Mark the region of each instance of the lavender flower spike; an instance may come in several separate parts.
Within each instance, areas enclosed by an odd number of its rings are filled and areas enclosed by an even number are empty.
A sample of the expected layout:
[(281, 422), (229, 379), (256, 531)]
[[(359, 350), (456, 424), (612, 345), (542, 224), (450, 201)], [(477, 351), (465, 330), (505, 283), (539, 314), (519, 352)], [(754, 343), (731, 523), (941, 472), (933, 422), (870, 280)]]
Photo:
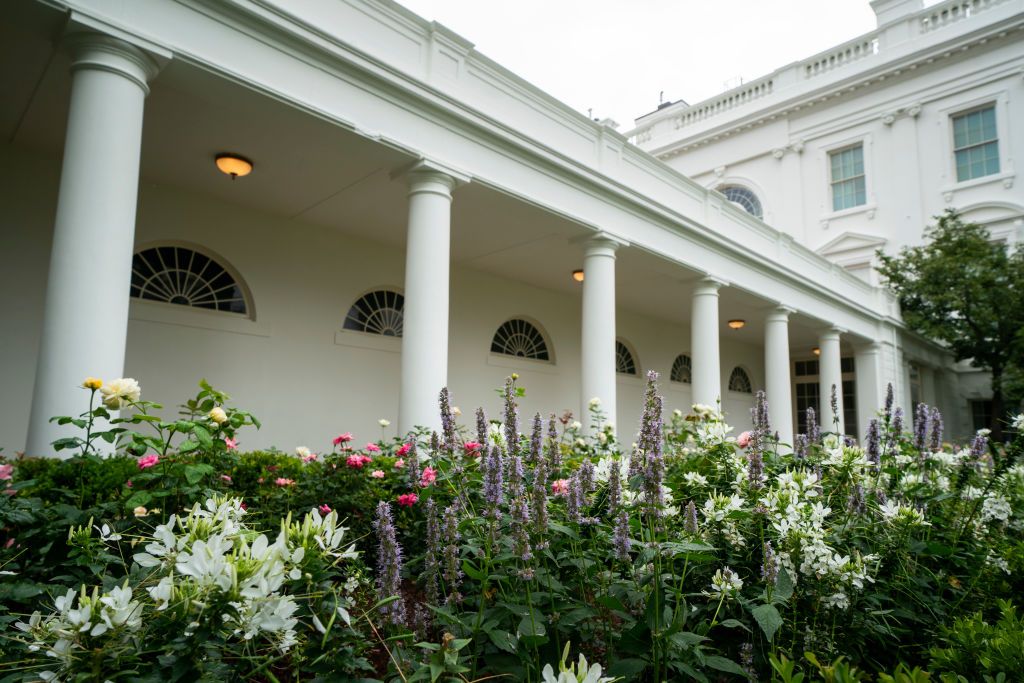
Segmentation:
[(762, 577), (769, 586), (774, 587), (778, 576), (778, 563), (772, 546), (770, 541), (766, 541), (763, 546), (763, 558), (761, 572)]
[(515, 401), (515, 377), (510, 377), (506, 379), (504, 394), (505, 401), (504, 410), (504, 422), (505, 438), (509, 455), (518, 454), (520, 449), (519, 438), (519, 430), (518, 407)]
[(459, 545), (460, 535), (458, 529), (458, 516), (460, 509), (459, 503), (455, 502), (446, 509), (444, 517), (441, 523), (440, 534), (443, 545), (443, 576), (447, 592), (445, 604), (461, 602), (462, 597), (459, 592), (462, 576), (460, 550)]
[(551, 475), (557, 474), (561, 467), (561, 453), (559, 439), (556, 424), (556, 415), (552, 413), (549, 420), (548, 430), (547, 456)]
[(891, 382), (887, 384), (886, 398), (885, 400), (884, 415), (885, 423), (888, 424), (891, 422), (894, 399), (894, 392), (892, 383)]
[[(535, 532), (538, 536), (542, 536), (547, 530), (548, 522), (547, 504), (548, 490), (548, 478), (547, 463), (543, 457), (537, 461), (534, 471), (533, 486), (533, 516)], [(546, 541), (542, 541), (537, 544), (538, 550), (547, 547)]]
[(613, 534), (613, 545), (616, 556), (621, 561), (628, 562), (630, 558), (629, 554), (631, 546), (631, 540), (629, 536), (629, 519), (626, 510), (622, 509), (617, 516)]
[[(377, 584), (378, 600), (401, 595), (402, 550), (397, 541), (390, 504), (385, 501), (379, 501), (376, 511), (376, 519), (374, 523), (378, 539), (377, 576)], [(404, 626), (406, 619), (404, 600), (400, 598), (381, 607), (381, 611), (387, 621), (396, 626)]]
[(928, 406), (923, 403), (918, 403), (915, 413), (914, 422), (914, 447), (919, 453), (923, 453), (925, 449), (926, 440), (929, 416), (929, 411)]
[(692, 536), (697, 536), (699, 532), (698, 518), (696, 506), (692, 500), (690, 500), (685, 509), (685, 516), (684, 529), (686, 533)]
[(610, 517), (614, 517), (618, 511), (621, 501), (621, 463), (619, 459), (614, 459), (610, 467), (608, 482), (608, 511)]
[(831, 384), (830, 401), (830, 406), (833, 418), (833, 426), (838, 432), (838, 427), (840, 416), (837, 388), (836, 384)]
[(880, 427), (877, 419), (871, 419), (868, 426), (866, 438), (866, 452), (868, 459), (874, 468), (878, 467), (880, 463)]
[(933, 407), (930, 416), (930, 428), (931, 432), (930, 449), (933, 453), (941, 450), (944, 427), (943, 421), (941, 413), (937, 407)]
[(816, 413), (812, 407), (808, 407), (806, 411), (807, 433), (808, 440), (810, 444), (821, 444), (821, 433), (820, 428), (817, 422)]
[(440, 535), (437, 508), (435, 501), (431, 497), (426, 504), (426, 552), (424, 560), (424, 572), (426, 584), (425, 591), (428, 605), (439, 605), (439, 587), (440, 559), (442, 555), (440, 543)]
[(895, 438), (899, 438), (902, 435), (904, 427), (904, 413), (901, 406), (897, 406), (894, 410), (892, 424), (892, 430)]
[(491, 450), (490, 456), (485, 456), (482, 464), (484, 468), (483, 475), (483, 495), (486, 507), (484, 515), (496, 520), (500, 514), (501, 507), (503, 503), (503, 471), (504, 465), (501, 451), (498, 446), (494, 446)]
[(534, 415), (528, 458), (528, 463), (532, 466), (536, 466), (543, 456), (542, 451), (543, 429), (543, 422), (539, 412)]
[(477, 443), (481, 444), (483, 448), (486, 449), (488, 441), (488, 424), (485, 412), (482, 407), (478, 407), (476, 413)]
[(440, 413), (442, 429), (442, 437), (441, 448), (446, 451), (449, 455), (453, 453), (455, 446), (456, 437), (455, 428), (455, 419), (451, 411), (449, 391), (447, 387), (441, 389), (439, 397)]

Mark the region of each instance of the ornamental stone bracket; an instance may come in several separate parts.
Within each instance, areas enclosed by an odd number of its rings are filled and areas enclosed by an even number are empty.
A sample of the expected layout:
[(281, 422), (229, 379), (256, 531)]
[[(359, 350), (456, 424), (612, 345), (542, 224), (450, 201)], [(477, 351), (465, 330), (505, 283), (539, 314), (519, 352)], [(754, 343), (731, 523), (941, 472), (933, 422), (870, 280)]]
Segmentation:
[(905, 106), (894, 109), (883, 113), (880, 118), (881, 123), (886, 126), (892, 126), (897, 120), (904, 117), (915, 119), (920, 115), (922, 108), (921, 103), (915, 102)]

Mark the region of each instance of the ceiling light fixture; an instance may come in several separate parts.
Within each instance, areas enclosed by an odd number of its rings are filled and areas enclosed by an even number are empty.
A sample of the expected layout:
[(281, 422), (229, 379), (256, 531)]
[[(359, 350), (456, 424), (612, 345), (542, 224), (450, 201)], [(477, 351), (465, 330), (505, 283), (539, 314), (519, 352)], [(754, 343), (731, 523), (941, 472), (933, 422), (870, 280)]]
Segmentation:
[(745, 320), (741, 319), (734, 319), (728, 321), (728, 326), (732, 329), (738, 330), (745, 326)]
[(217, 155), (215, 159), (218, 169), (222, 172), (230, 176), (232, 180), (242, 176), (246, 176), (252, 171), (254, 166), (251, 161), (239, 155), (235, 154), (224, 153)]
[(584, 282), (584, 271), (581, 269), (577, 269), (572, 272), (572, 278), (577, 282)]
[(812, 353), (816, 356), (820, 356), (821, 354), (821, 350), (819, 347), (815, 347), (812, 349)]

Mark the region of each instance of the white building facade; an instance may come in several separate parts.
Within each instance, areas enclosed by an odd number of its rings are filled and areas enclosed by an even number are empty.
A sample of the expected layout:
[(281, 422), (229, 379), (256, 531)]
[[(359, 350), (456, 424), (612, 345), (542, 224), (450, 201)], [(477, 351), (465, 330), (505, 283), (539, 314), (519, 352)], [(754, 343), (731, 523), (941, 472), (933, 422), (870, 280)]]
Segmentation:
[[(995, 239), (1012, 244), (1024, 241), (1024, 184), (1016, 176), (1016, 167), (1024, 157), (1024, 3), (1020, 0), (949, 0), (924, 7), (924, 0), (872, 0), (878, 29), (700, 103), (674, 102), (638, 119), (629, 139), (704, 187), (717, 191), (816, 253), (876, 285), (875, 252), (896, 253), (901, 247), (922, 243), (924, 228), (947, 208), (956, 208), (968, 220), (985, 225)], [(986, 426), (991, 409), (989, 377), (964, 363), (958, 366), (956, 406), (962, 428)], [(903, 368), (914, 401), (929, 401), (952, 387), (944, 386), (943, 370), (911, 352), (904, 355)]]
[[(0, 293), (0, 366), (7, 383), (0, 410), (0, 444), (6, 453), (51, 454), (50, 441), (68, 433), (47, 419), (85, 410), (84, 377), (136, 377), (146, 398), (171, 405), (186, 400), (204, 377), (266, 423), (241, 448), (320, 446), (343, 430), (370, 441), (381, 436), (378, 418), (392, 420), (384, 435), (437, 424), (436, 393), (448, 385), (459, 407), (498, 407), (493, 390), (513, 371), (527, 390), (522, 412), (569, 410), (584, 418), (594, 396), (628, 443), (637, 428), (645, 371), (661, 372), (668, 410), (719, 401), (734, 427), (747, 427), (754, 391), (765, 388), (781, 438), (788, 443), (798, 425), (798, 394), (812, 383), (822, 397), (833, 384), (844, 387), (836, 420), (843, 431), (860, 435), (891, 382), (906, 410), (912, 395), (904, 357), (920, 359), (934, 370), (930, 401), (949, 411), (957, 390), (950, 357), (939, 346), (906, 332), (891, 296), (635, 146), (615, 130), (582, 116), (476, 52), (466, 40), (387, 1), (167, 0), (128, 4), (109, 0), (15, 0), (0, 12), (0, 244), (8, 284)], [(230, 179), (214, 163), (225, 152), (251, 160), (252, 174)], [(814, 378), (797, 362), (818, 348)]]

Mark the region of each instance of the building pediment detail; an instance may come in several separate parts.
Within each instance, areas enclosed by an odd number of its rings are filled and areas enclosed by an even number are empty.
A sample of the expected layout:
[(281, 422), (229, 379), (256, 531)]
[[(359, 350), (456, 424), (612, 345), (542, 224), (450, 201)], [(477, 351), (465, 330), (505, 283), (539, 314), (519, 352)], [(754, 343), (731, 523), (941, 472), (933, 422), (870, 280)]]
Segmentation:
[(820, 247), (816, 249), (817, 253), (828, 258), (846, 257), (863, 254), (867, 255), (884, 246), (888, 241), (884, 238), (868, 234), (853, 232), (845, 232)]

